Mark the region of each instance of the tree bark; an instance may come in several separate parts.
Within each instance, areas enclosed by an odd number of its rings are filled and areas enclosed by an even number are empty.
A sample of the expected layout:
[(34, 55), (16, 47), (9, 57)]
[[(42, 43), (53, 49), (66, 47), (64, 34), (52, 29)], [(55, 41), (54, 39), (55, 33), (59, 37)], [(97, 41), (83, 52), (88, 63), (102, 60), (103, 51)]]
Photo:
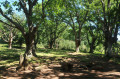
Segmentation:
[(105, 45), (106, 43), (105, 48), (105, 56), (110, 57), (114, 56), (113, 55), (112, 50), (112, 46), (113, 44), (111, 42), (107, 41), (106, 41)]
[(93, 37), (92, 36), (92, 41), (93, 42), (89, 43), (90, 47), (90, 49), (89, 53), (93, 53), (95, 49), (95, 42), (97, 38)]
[(90, 49), (89, 53), (93, 53), (95, 49), (95, 48), (94, 44), (92, 44), (90, 45)]
[(13, 37), (12, 31), (9, 36), (9, 49), (12, 49), (12, 45)]
[(105, 56), (110, 57), (112, 57), (114, 55), (112, 51), (112, 47), (115, 42), (115, 37), (112, 37), (112, 33), (108, 32), (105, 32), (105, 46), (104, 44), (105, 48)]
[(24, 70), (28, 70), (29, 62), (28, 64), (28, 59), (32, 58), (33, 57), (37, 57), (36, 53), (35, 52), (34, 40), (35, 34), (33, 33), (26, 33), (28, 34), (24, 35), (26, 46), (26, 50), (23, 56), (24, 57), (20, 56), (20, 59), (19, 64), (21, 69), (23, 66)]
[(53, 47), (54, 42), (52, 41), (50, 41), (49, 44), (49, 48), (52, 49)]
[[(105, 33), (104, 31), (105, 37), (105, 46), (104, 44), (105, 48), (105, 56), (110, 57), (114, 56), (114, 52), (112, 51), (112, 47), (115, 42), (116, 44), (117, 39), (117, 35), (114, 35), (114, 37), (112, 37), (113, 33), (111, 33), (108, 29)], [(116, 28), (118, 28), (117, 26)], [(115, 34), (115, 33), (114, 32), (114, 34)]]
[(76, 49), (76, 53), (80, 52), (79, 51), (80, 41), (80, 39), (76, 39), (75, 41)]
[(33, 56), (37, 57), (35, 56), (37, 56), (35, 52), (35, 47), (34, 42), (35, 34), (31, 33), (29, 33), (25, 35), (26, 48), (25, 54)]
[(32, 53), (34, 57), (37, 57), (35, 50), (36, 52), (36, 45), (34, 43), (34, 46), (32, 48)]
[(90, 49), (89, 53), (93, 53), (93, 44), (90, 45)]
[(9, 49), (12, 49), (12, 41), (10, 39), (9, 44)]

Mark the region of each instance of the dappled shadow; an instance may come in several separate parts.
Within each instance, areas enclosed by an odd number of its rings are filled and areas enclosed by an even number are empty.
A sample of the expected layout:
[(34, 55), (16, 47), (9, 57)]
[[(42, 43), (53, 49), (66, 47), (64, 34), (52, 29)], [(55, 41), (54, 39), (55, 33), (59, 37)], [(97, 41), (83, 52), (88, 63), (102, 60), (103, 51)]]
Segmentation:
[(58, 65), (51, 65), (53, 66), (49, 66), (49, 68), (43, 68), (42, 70), (38, 71), (23, 71), (17, 72), (11, 69), (11, 70), (4, 71), (1, 73), (0, 74), (1, 74), (4, 76), (2, 77), (7, 79), (8, 77), (12, 79), (12, 78), (21, 79), (55, 79), (53, 78), (60, 79), (116, 79), (120, 77), (120, 73), (110, 72), (102, 72), (94, 70), (87, 70), (75, 67), (74, 66), (73, 71), (69, 72), (64, 72), (60, 70), (60, 66)]
[[(44, 65), (47, 67), (43, 67), (39, 69), (41, 70), (36, 70), (20, 71), (16, 71), (16, 68), (18, 64), (16, 64), (9, 66), (4, 66), (4, 63), (1, 67), (0, 65), (0, 73), (2, 76), (2, 78), (8, 79), (6, 78), (17, 79), (56, 79), (54, 78), (59, 79), (115, 79), (120, 78), (120, 65), (111, 60), (111, 58), (106, 58), (101, 54), (87, 54), (89, 55), (83, 54), (78, 54), (74, 53), (70, 54), (69, 53), (73, 51), (60, 50), (52, 49), (53, 50), (45, 49), (37, 49), (38, 53), (48, 53), (61, 55), (62, 54), (66, 54), (66, 56), (57, 57), (55, 56), (38, 56), (38, 58), (34, 60), (33, 59), (32, 61), (32, 65), (35, 60), (34, 64), (39, 64), (37, 65), (38, 67)], [(2, 61), (6, 60), (7, 63), (10, 63), (17, 60), (18, 62), (19, 58), (19, 53), (20, 50), (8, 50), (10, 49), (2, 51), (0, 53), (2, 55), (1, 58)], [(61, 62), (69, 62), (74, 65), (72, 71), (65, 72), (61, 70)], [(87, 65), (88, 65), (93, 62), (94, 66), (92, 64), (92, 67), (88, 67)], [(94, 69), (97, 65), (98, 67), (98, 69)], [(101, 69), (99, 69), (99, 66), (103, 68)], [(120, 60), (119, 58), (115, 60)], [(14, 53), (17, 52), (18, 52), (18, 53)]]
[(32, 79), (36, 79), (34, 78), (39, 77), (40, 73), (40, 71), (34, 71), (27, 73), (28, 72), (24, 72), (24, 74), (22, 73), (17, 75), (21, 77), (21, 79), (30, 79), (28, 78)]
[(8, 63), (18, 60), (19, 60), (19, 54), (16, 54), (12, 55), (6, 56), (8, 55), (4, 56), (3, 57), (2, 55), (1, 60), (7, 60)]
[(12, 79), (12, 78), (21, 79), (115, 79), (120, 78), (120, 73), (115, 71), (109, 70), (111, 71), (104, 71), (103, 73), (103, 71), (84, 69), (79, 67), (80, 62), (79, 64), (72, 62), (74, 65), (73, 70), (70, 72), (65, 72), (61, 70), (61, 65), (59, 63), (55, 64), (51, 63), (51, 64), (48, 65), (50, 66), (44, 67), (40, 70), (33, 71), (27, 70), (29, 71), (20, 71), (16, 72), (15, 69), (15, 67), (11, 67), (11, 69), (7, 68), (6, 71), (4, 71), (1, 73), (0, 74), (2, 74), (4, 78), (6, 78), (7, 79), (8, 77)]
[(19, 56), (21, 52), (21, 50), (13, 49), (6, 49), (1, 51), (0, 52), (0, 60), (2, 61), (3, 60), (7, 60), (8, 62), (8, 63), (19, 60)]

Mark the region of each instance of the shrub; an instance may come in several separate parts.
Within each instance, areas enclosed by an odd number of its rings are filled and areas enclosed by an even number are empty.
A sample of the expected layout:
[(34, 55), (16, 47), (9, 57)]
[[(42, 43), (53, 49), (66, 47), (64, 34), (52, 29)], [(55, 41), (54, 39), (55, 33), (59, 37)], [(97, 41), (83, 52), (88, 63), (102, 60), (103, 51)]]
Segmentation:
[(75, 42), (70, 40), (58, 39), (56, 41), (57, 45), (58, 43), (58, 48), (61, 49), (74, 50), (75, 48)]

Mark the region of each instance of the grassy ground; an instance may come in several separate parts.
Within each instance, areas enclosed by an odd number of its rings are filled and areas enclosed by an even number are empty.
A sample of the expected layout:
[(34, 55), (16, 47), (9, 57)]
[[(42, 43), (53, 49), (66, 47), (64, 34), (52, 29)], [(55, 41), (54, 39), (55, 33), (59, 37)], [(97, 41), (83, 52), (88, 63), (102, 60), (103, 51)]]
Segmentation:
[[(42, 47), (42, 48), (39, 47), (36, 52), (39, 58), (30, 60), (30, 63), (39, 63), (39, 65), (45, 65), (50, 69), (48, 70), (53, 69), (49, 74), (49, 76), (51, 76), (54, 70), (54, 76), (57, 72), (57, 78), (55, 79), (80, 79), (77, 77), (81, 77), (81, 79), (94, 79), (91, 77), (95, 77), (93, 78), (97, 79), (101, 78), (100, 79), (104, 78), (104, 75), (106, 78), (104, 79), (111, 79), (118, 78), (118, 76), (114, 76), (116, 75), (120, 75), (120, 74), (115, 74), (115, 75), (110, 78), (109, 78), (108, 74), (107, 76), (103, 74), (103, 76), (101, 77), (99, 77), (99, 73), (100, 74), (104, 73), (101, 71), (97, 74), (98, 73), (95, 73), (99, 71), (94, 72), (91, 70), (93, 70), (92, 68), (88, 69), (90, 71), (83, 70), (85, 69), (81, 69), (78, 67), (82, 64), (85, 65), (90, 62), (99, 62), (102, 67), (104, 66), (105, 68), (102, 70), (105, 72), (109, 72), (110, 75), (112, 71), (113, 73), (113, 70), (119, 71), (120, 58), (105, 58), (103, 54), (98, 53), (94, 54), (86, 53), (77, 53), (77, 54), (73, 51), (69, 50), (51, 49), (46, 49)], [(5, 77), (7, 79), (9, 79), (10, 76), (17, 74), (15, 75), (19, 75), (14, 78), (21, 79), (37, 79), (38, 74), (37, 76), (32, 74), (33, 76), (29, 78), (30, 77), (25, 78), (23, 77), (27, 75), (22, 76), (23, 78), (20, 77), (20, 74), (24, 74), (25, 72), (23, 73), (17, 72), (13, 70), (12, 72), (12, 66), (14, 70), (17, 66), (19, 62), (19, 58), (20, 54), (23, 54), (25, 50), (24, 48), (20, 49), (18, 48), (8, 49), (7, 46), (8, 48), (7, 44), (0, 44), (0, 75)], [(65, 61), (71, 61), (71, 62), (74, 66), (74, 67), (72, 72), (64, 72), (60, 71), (60, 67), (59, 63), (62, 61), (60, 60)], [(41, 70), (41, 73), (38, 73), (37, 72), (39, 71), (32, 72), (34, 71), (30, 71), (29, 76), (32, 73), (37, 74), (35, 73), (39, 74), (39, 76), (46, 78), (41, 78), (43, 79), (52, 79), (52, 76), (51, 78), (47, 78), (44, 76), (46, 76), (45, 74), (49, 72), (48, 71), (44, 73)], [(65, 77), (65, 75), (59, 76), (59, 74), (64, 74), (62, 73), (69, 75), (69, 78)], [(5, 74), (11, 74), (11, 75), (6, 75), (9, 76), (7, 77), (5, 76), (3, 75)], [(86, 74), (88, 74), (88, 76), (83, 76)], [(41, 75), (42, 72), (45, 75)], [(35, 76), (35, 78), (31, 78), (34, 76)], [(42, 68), (44, 72), (45, 67), (44, 70), (43, 68)], [(92, 74), (90, 73), (94, 73), (94, 75)], [(78, 74), (79, 76), (75, 75)], [(82, 73), (83, 75), (80, 74)], [(14, 77), (10, 78), (11, 79)], [(38, 78), (39, 79), (40, 79), (40, 77)], [(112, 67), (111, 65), (112, 63)], [(107, 71), (104, 71), (105, 70)], [(96, 76), (97, 75), (97, 78)]]
[[(25, 48), (20, 49), (16, 48), (9, 49), (7, 44), (0, 44), (0, 67), (2, 65), (6, 66), (15, 65), (13, 64), (18, 63), (20, 54), (23, 54), (25, 52)], [(68, 50), (53, 49), (46, 49), (42, 47), (43, 48), (38, 48), (36, 52), (39, 57), (46, 57), (57, 58), (55, 59), (62, 57), (67, 57), (65, 58), (74, 57), (76, 56), (73, 55), (70, 55), (71, 52), (71, 54), (75, 52), (74, 51)], [(90, 59), (86, 57), (91, 56), (99, 56), (103, 57), (104, 55), (105, 54), (101, 53), (98, 52), (94, 54), (86, 53), (76, 53), (79, 54), (78, 56), (75, 57), (78, 57), (79, 57), (80, 54), (81, 56), (82, 56), (84, 57), (80, 60), (87, 61), (87, 63)], [(120, 64), (120, 59), (118, 58), (111, 58), (111, 60), (119, 64)], [(43, 62), (43, 59), (42, 58), (37, 61), (42, 62)], [(22, 46), (25, 47), (25, 46), (26, 45)], [(38, 47), (40, 47), (39, 45)]]
[[(14, 64), (17, 63), (18, 63), (20, 54), (24, 54), (25, 50), (25, 48), (20, 49), (16, 48), (9, 49), (7, 44), (0, 44), (0, 62), (1, 60), (0, 65), (2, 65), (9, 66)], [(51, 57), (56, 58), (65, 57), (70, 58), (68, 57), (73, 57), (75, 56), (68, 54), (70, 53), (74, 53), (74, 51), (68, 50), (53, 49), (38, 48), (36, 52), (39, 57), (49, 57), (53, 58)], [(87, 56), (88, 55), (92, 55), (88, 53), (77, 53), (80, 55)], [(82, 60), (86, 61), (86, 58), (84, 57), (83, 56)], [(39, 62), (43, 60), (41, 59), (38, 60)], [(98, 54), (93, 54), (96, 55), (100, 55)]]

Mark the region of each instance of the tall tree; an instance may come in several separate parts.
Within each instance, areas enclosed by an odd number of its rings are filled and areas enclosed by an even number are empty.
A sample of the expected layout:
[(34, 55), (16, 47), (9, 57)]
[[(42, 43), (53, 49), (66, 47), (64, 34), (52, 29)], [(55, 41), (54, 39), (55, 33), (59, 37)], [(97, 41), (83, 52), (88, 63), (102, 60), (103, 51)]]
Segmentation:
[[(43, 23), (42, 23), (40, 28), (38, 29), (43, 31), (41, 33), (43, 37), (44, 40), (45, 38), (48, 44), (50, 49), (53, 48), (53, 44), (55, 44), (56, 39), (59, 38), (66, 28), (67, 24), (66, 25), (63, 21), (64, 18), (62, 17), (64, 10), (63, 8), (65, 7), (61, 6), (61, 4), (62, 0), (54, 0), (49, 3), (51, 5), (47, 5), (45, 11), (46, 18), (45, 18)], [(35, 7), (34, 12), (35, 10), (35, 14), (41, 14), (42, 11), (40, 9), (42, 5), (43, 4), (39, 4)], [(36, 16), (39, 17), (40, 17), (40, 15)]]
[[(20, 0), (17, 2), (16, 0), (13, 4), (13, 5), (17, 5), (19, 7), (15, 10), (19, 10), (23, 11), (23, 12), (25, 15), (26, 20), (26, 24), (24, 25), (23, 25), (18, 22), (16, 22), (9, 16), (12, 15), (13, 9), (11, 4), (10, 6), (10, 3), (6, 0), (6, 1), (2, 3), (4, 7), (5, 7), (7, 11), (5, 12), (2, 8), (1, 6), (0, 11), (1, 16), (3, 16), (3, 17), (14, 25), (14, 27), (5, 22), (4, 23), (4, 19), (1, 19), (0, 22), (1, 22), (11, 27), (16, 28), (21, 31), (22, 34), (25, 39), (26, 46), (26, 50), (24, 54), (24, 59), (22, 63), (21, 61), (21, 66), (25, 66), (23, 67), (27, 68), (26, 62), (27, 64), (27, 58), (30, 56), (37, 56), (35, 52), (34, 45), (34, 41), (36, 34), (36, 33), (38, 29), (38, 27), (40, 23), (38, 23), (36, 19), (36, 21), (32, 21), (34, 20), (32, 19), (37, 17), (33, 16), (34, 15), (33, 10), (34, 6), (37, 4), (38, 0)], [(48, 3), (50, 3), (48, 2), (52, 0), (48, 0), (46, 3), (44, 0), (42, 0), (42, 9), (41, 7), (42, 11), (42, 15), (41, 15), (44, 19), (45, 14), (44, 16), (44, 9), (47, 4)]]
[(6, 25), (1, 24), (3, 25), (1, 27), (3, 28), (0, 28), (1, 34), (2, 39), (9, 44), (9, 49), (13, 48), (12, 47), (12, 44), (13, 40), (15, 37), (16, 33), (16, 29), (12, 27), (10, 27)]
[(61, 37), (67, 26), (65, 23), (59, 22), (56, 20), (55, 23), (50, 20), (49, 22), (50, 23), (46, 25), (46, 29), (45, 29), (47, 32), (45, 34), (47, 38), (50, 50), (51, 49), (53, 48), (53, 44), (55, 44), (56, 39)]
[(101, 5), (102, 9), (100, 13), (102, 13), (101, 16), (101, 18), (97, 18), (100, 20), (103, 25), (103, 29), (105, 41), (104, 44), (105, 48), (105, 52), (106, 56), (112, 56), (112, 48), (113, 44), (117, 42), (117, 38), (119, 23), (118, 24), (119, 17), (120, 5), (120, 1), (118, 0), (101, 0)]
[(85, 32), (88, 43), (90, 47), (90, 49), (89, 53), (93, 53), (95, 49), (96, 46), (102, 42), (102, 37), (103, 39), (102, 34), (103, 34), (101, 29), (100, 24), (96, 23), (93, 25), (93, 24), (91, 21), (92, 25), (91, 26), (90, 22), (88, 26), (87, 24), (84, 28), (85, 30), (84, 34)]
[(82, 27), (86, 21), (87, 20), (87, 16), (89, 11), (89, 0), (66, 0), (65, 4), (66, 8), (66, 15), (67, 13), (66, 23), (68, 23), (71, 27), (73, 30), (75, 38), (76, 52), (79, 52), (79, 48), (81, 40), (81, 31)]

